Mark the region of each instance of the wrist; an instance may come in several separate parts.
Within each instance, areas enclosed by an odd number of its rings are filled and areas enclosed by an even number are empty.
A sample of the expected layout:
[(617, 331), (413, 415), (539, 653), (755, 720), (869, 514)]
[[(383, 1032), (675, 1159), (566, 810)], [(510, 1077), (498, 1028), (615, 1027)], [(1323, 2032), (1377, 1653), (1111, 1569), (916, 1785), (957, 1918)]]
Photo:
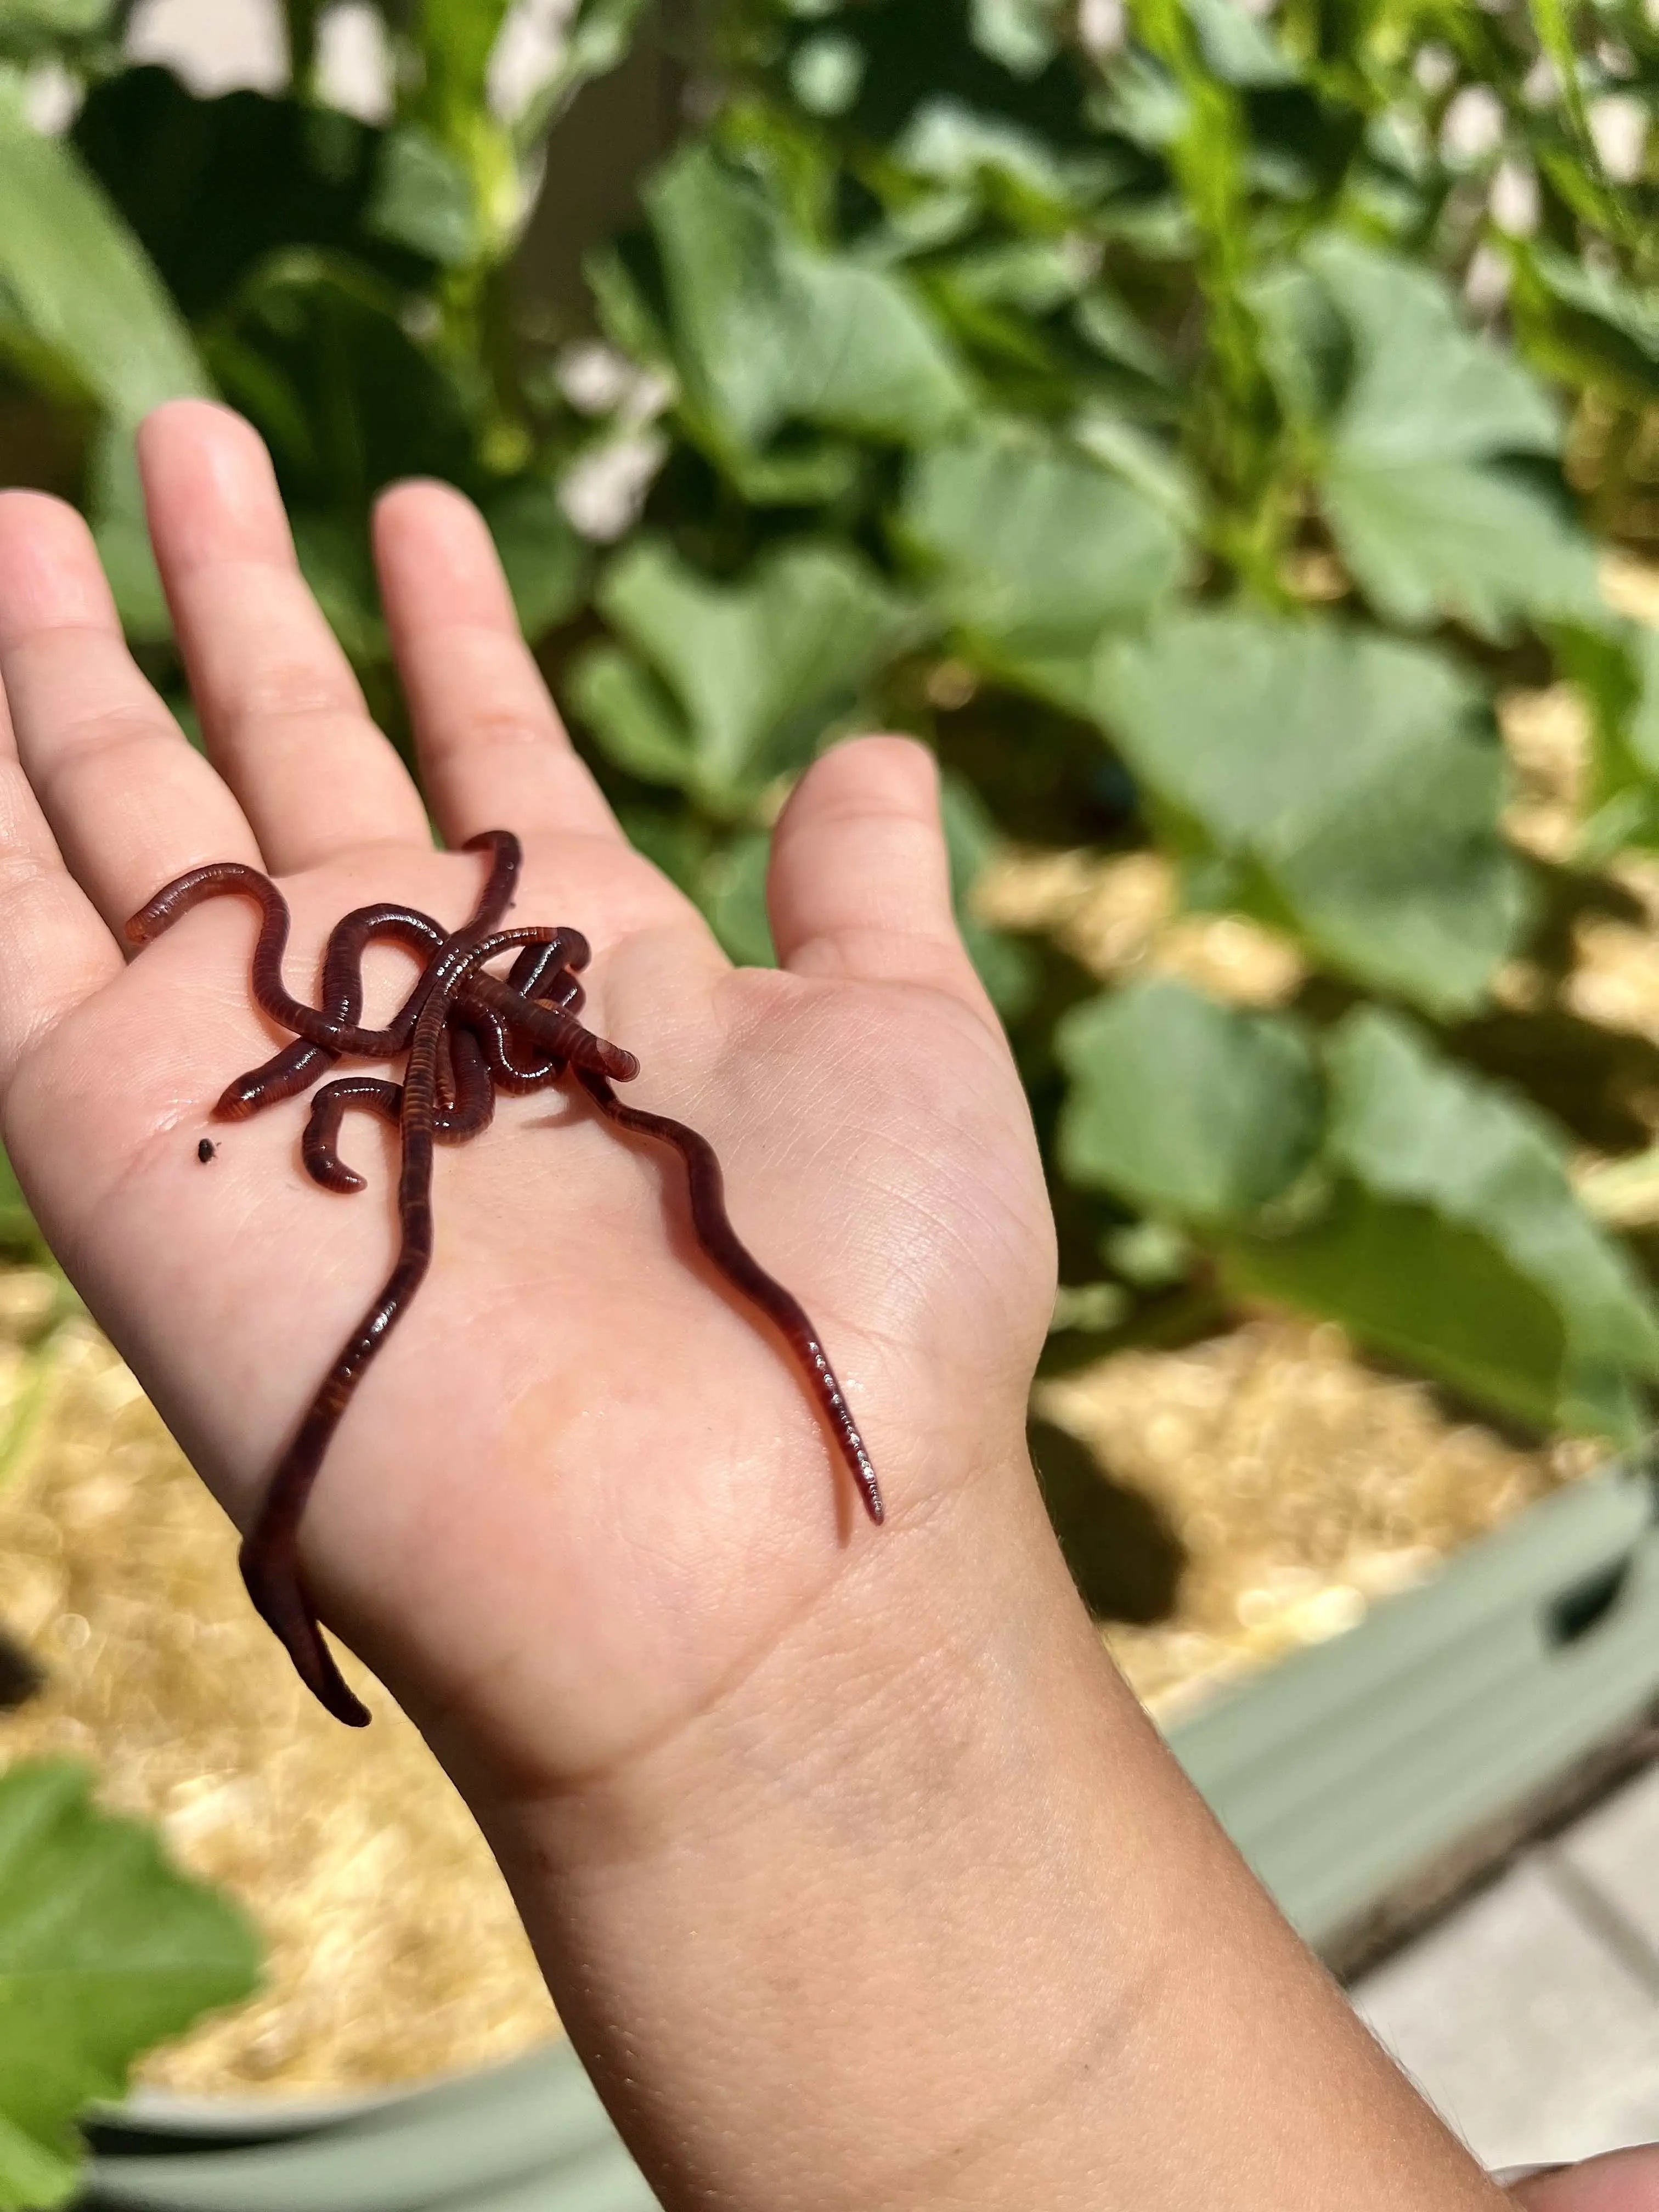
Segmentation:
[(1131, 2204), (1146, 2212), (1214, 2201), (1242, 2212), (1488, 2205), (1493, 2192), (1376, 2051), (1238, 1863), (1109, 1663), (1069, 1585), (1028, 1469), (1010, 1456), (862, 1547), (818, 1605), (710, 1704), (623, 1766), (535, 1794), (485, 1793), (477, 1807), (517, 1895), (568, 2027), (665, 2203), (926, 2212), (936, 2205)]

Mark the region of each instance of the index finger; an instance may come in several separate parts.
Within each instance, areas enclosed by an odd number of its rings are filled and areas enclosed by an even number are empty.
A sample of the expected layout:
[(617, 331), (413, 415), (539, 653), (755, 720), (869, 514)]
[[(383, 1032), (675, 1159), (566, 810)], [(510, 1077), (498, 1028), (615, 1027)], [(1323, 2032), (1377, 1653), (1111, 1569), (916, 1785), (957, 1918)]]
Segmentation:
[(226, 858), (263, 866), (258, 845), (240, 807), (207, 761), (196, 752), (130, 655), (88, 528), (72, 507), (42, 494), (0, 493), (0, 678), (9, 700), (19, 757), (69, 870), (114, 931), (163, 884), (198, 863)]

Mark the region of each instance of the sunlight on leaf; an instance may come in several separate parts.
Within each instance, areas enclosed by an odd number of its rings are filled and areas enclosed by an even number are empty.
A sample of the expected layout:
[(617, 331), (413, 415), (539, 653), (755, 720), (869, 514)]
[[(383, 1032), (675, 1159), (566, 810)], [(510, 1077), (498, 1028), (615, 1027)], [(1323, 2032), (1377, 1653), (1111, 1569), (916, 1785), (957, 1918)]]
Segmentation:
[(1265, 918), (1289, 923), (1338, 970), (1448, 1014), (1479, 1005), (1495, 969), (1516, 944), (1527, 915), (1522, 875), (1499, 835), (1504, 763), (1470, 681), (1438, 653), (1324, 623), (1277, 623), (1241, 615), (1183, 614), (1101, 653), (1083, 693), (1139, 776), (1195, 841), (1193, 846), (1255, 873), (1268, 902)]

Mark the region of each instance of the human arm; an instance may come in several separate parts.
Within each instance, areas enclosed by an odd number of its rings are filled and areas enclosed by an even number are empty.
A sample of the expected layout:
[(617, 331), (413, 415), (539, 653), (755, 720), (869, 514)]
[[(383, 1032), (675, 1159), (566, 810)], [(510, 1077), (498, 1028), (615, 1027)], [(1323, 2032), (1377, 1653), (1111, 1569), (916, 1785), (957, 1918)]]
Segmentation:
[[(382, 585), (434, 814), (449, 847), (496, 825), (526, 838), (521, 915), (580, 926), (595, 941), (589, 1018), (642, 1058), (640, 1102), (702, 1126), (723, 1156), (738, 1228), (818, 1322), (878, 1462), (890, 1517), (864, 1526), (780, 1349), (696, 1262), (665, 1165), (623, 1146), (580, 1108), (529, 1100), (440, 1168), (438, 1265), (343, 1423), (306, 1524), (306, 1563), (326, 1614), (426, 1729), (498, 1850), (572, 2035), (666, 2205), (751, 2212), (1025, 2212), (1035, 2204), (1180, 2212), (1456, 2212), (1502, 2200), (1375, 2046), (1243, 1868), (1112, 1671), (1067, 1582), (1024, 1454), (1024, 1396), (1053, 1296), (1052, 1236), (1026, 1108), (1004, 1041), (954, 932), (931, 766), (916, 747), (883, 739), (836, 750), (805, 776), (776, 831), (770, 893), (779, 971), (732, 971), (690, 904), (628, 848), (541, 690), (476, 515), (432, 486), (393, 494), (379, 518)], [(282, 1113), (227, 1134), (210, 1176), (194, 1150), (212, 1098), (271, 1042), (246, 997), (246, 916), (204, 908), (128, 965), (118, 927), (163, 881), (202, 861), (240, 859), (278, 874), (296, 911), (295, 977), (340, 913), (389, 896), (459, 921), (476, 890), (476, 863), (432, 849), (424, 810), (303, 589), (258, 443), (222, 411), (184, 404), (152, 421), (143, 449), (155, 537), (213, 765), (189, 748), (127, 658), (82, 526), (64, 508), (21, 495), (0, 502), (0, 661), (17, 748), (0, 767), (0, 1066), (6, 1144), (53, 1244), (204, 1474), (243, 1525), (316, 1378), (386, 1270), (393, 1229), (373, 1195), (344, 1202), (306, 1184)], [(388, 1140), (365, 1127), (353, 1143), (378, 1192), (391, 1180)]]

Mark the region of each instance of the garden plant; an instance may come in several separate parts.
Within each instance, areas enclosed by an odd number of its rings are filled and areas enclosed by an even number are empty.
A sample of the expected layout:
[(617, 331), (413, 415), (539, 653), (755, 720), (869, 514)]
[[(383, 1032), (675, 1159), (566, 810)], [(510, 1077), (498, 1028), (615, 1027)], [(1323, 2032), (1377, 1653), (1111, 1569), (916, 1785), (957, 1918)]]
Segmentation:
[[(469, 491), (495, 532), (525, 627), (634, 839), (696, 896), (735, 957), (763, 963), (766, 834), (793, 778), (833, 735), (858, 726), (915, 730), (937, 748), (969, 942), (1013, 1036), (1048, 1158), (1063, 1258), (1054, 1359), (1191, 1331), (1257, 1297), (1338, 1320), (1359, 1346), (1510, 1423), (1640, 1443), (1659, 1373), (1658, 1246), (1599, 1217), (1583, 1166), (1642, 1162), (1659, 1125), (1659, 1046), (1587, 1019), (1565, 985), (1585, 922), (1641, 916), (1639, 860), (1659, 845), (1659, 635), (1613, 610), (1603, 564), (1659, 540), (1658, 16), (1636, 0), (581, 0), (556, 60), (507, 87), (506, 0), (289, 1), (289, 88), (206, 97), (128, 55), (117, 0), (11, 0), (0, 12), (0, 449), (6, 477), (64, 491), (91, 516), (132, 642), (189, 721), (138, 510), (132, 429), (166, 396), (217, 392), (269, 442), (307, 573), (388, 729), (402, 724), (368, 556), (370, 503), (394, 479), (429, 473)], [(975, 883), (1007, 846), (1159, 858), (1186, 913), (1236, 917), (1281, 951), (1272, 989), (1227, 997), (1149, 971), (1105, 986), (1047, 939), (994, 930), (975, 913)], [(0, 2207), (64, 2193), (69, 2115), (173, 2015), (133, 2002), (121, 2053), (93, 2054), (82, 2014), (9, 1980), (15, 1891), (0, 1883)], [(564, 297), (526, 281), (525, 233), (561, 233), (561, 155), (634, 88), (658, 133), (620, 220), (580, 237), (582, 281)], [(1577, 686), (1589, 729), (1570, 829), (1547, 848), (1516, 842), (1498, 701), (1556, 683)], [(376, 24), (387, 64), (384, 113), (345, 114), (327, 99), (331, 18)], [(63, 2062), (29, 2074), (48, 2015)]]

